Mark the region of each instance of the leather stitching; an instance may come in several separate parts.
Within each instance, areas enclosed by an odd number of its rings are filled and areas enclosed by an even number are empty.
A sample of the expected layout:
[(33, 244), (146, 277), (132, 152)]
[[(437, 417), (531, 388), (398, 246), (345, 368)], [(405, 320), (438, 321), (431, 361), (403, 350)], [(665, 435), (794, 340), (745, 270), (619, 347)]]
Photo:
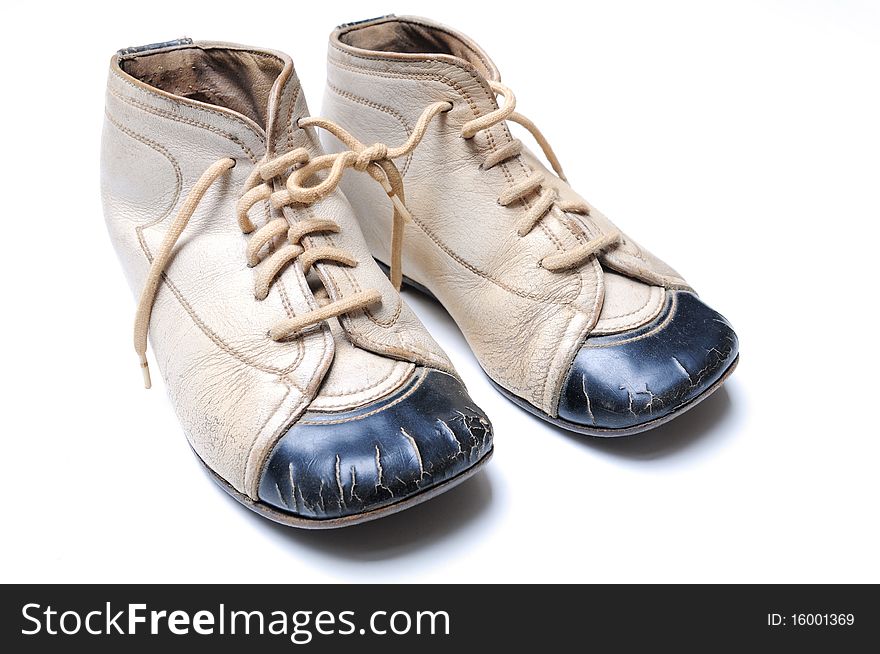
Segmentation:
[(373, 391), (372, 395), (358, 400), (358, 404), (361, 405), (374, 401), (386, 395), (403, 384), (408, 379), (410, 375), (406, 374), (391, 388), (380, 389), (393, 375), (397, 373), (401, 365), (407, 368), (415, 368), (415, 363), (400, 361), (395, 361), (389, 373), (375, 383), (365, 385), (359, 388), (348, 390), (344, 392), (334, 393), (327, 393), (323, 392), (319, 393), (322, 397), (349, 398), (347, 401), (327, 402), (322, 402), (320, 408), (316, 408), (315, 411), (336, 410), (351, 406), (351, 396), (369, 391)]
[(441, 32), (450, 36), (457, 40), (467, 47), (472, 53), (476, 55), (487, 70), (494, 68), (479, 50), (474, 49), (467, 43), (461, 40), (459, 36), (453, 32), (439, 25), (427, 23), (408, 17), (405, 22), (407, 23), (416, 24), (429, 29)]
[[(361, 292), (363, 289), (359, 282), (349, 269), (336, 267), (331, 271), (326, 268), (321, 264), (316, 264), (324, 270), (330, 280), (337, 295), (341, 295), (338, 283), (333, 274), (340, 273), (348, 280), (354, 292)], [(384, 320), (375, 315), (369, 308), (361, 309), (373, 323), (380, 327), (386, 328), (395, 324), (401, 314), (402, 306), (402, 300), (397, 293), (396, 308), (390, 317)], [(324, 239), (327, 244), (331, 246), (338, 246), (335, 240), (330, 234), (326, 234), (319, 237)], [(355, 330), (358, 335), (362, 332)], [(313, 236), (309, 239), (317, 238)]]
[[(253, 498), (258, 497), (258, 484), (268, 460), (268, 456), (280, 439), (282, 434), (289, 430), (294, 421), (293, 416), (300, 415), (310, 401), (302, 391), (301, 396), (290, 412), (290, 419), (284, 422), (280, 428), (273, 433), (271, 437), (267, 439), (263, 447), (264, 451), (261, 457), (259, 468), (254, 477), (254, 485), (246, 491)], [(242, 481), (244, 485), (247, 480), (247, 472), (251, 467), (251, 461), (260, 436), (270, 421), (275, 418), (280, 409), (290, 396), (291, 392), (288, 386), (288, 391), (282, 398), (269, 415), (257, 433), (258, 437), (253, 439), (248, 449), (245, 459), (245, 469)]]
[[(339, 284), (334, 275), (341, 274), (346, 277), (354, 292), (360, 292), (362, 287), (356, 277), (346, 268), (334, 267), (332, 270), (320, 263), (316, 263), (316, 268), (323, 273), (326, 281), (330, 283), (337, 297), (342, 295)], [(361, 309), (368, 319), (378, 326), (384, 328), (394, 325), (401, 315), (403, 301), (398, 294), (396, 307), (391, 317), (386, 320), (381, 320), (367, 308)], [(321, 238), (325, 244), (336, 247), (336, 241), (328, 234), (312, 235), (305, 237), (306, 244), (312, 244)], [(387, 345), (371, 340), (350, 323), (345, 329), (371, 343), (387, 347)], [(316, 218), (311, 206), (306, 209), (308, 218)], [(416, 353), (424, 353), (419, 348)]]
[[(289, 104), (286, 122), (286, 129), (289, 149), (294, 147), (294, 138), (293, 134), (294, 130), (293, 113), (300, 96), (302, 89), (301, 85), (297, 84), (293, 97), (289, 100)], [(288, 82), (291, 80), (288, 77)]]
[[(554, 366), (548, 371), (543, 400), (547, 395), (546, 391), (552, 380), (549, 399), (547, 399), (542, 408), (549, 414), (556, 418), (559, 401), (567, 370), (572, 364), (577, 353), (585, 342), (597, 322), (605, 294), (605, 288), (601, 265), (598, 259), (593, 259), (592, 264), (596, 277), (596, 284), (593, 296), (593, 305), (589, 313), (579, 312), (587, 318), (586, 326), (581, 331), (577, 339), (572, 342), (563, 361), (568, 362)], [(576, 313), (570, 320), (574, 320)]]
[[(118, 70), (112, 68), (112, 73), (117, 80), (133, 89), (142, 95), (168, 103), (178, 107), (185, 108), (200, 113), (204, 113), (212, 115), (235, 122), (240, 125), (262, 141), (265, 139), (265, 134), (255, 129), (253, 125), (247, 121), (239, 117), (234, 113), (226, 113), (214, 110), (207, 106), (201, 106), (194, 103), (194, 101), (184, 103), (172, 98), (167, 97), (152, 93), (148, 90), (141, 87), (126, 79), (122, 76)], [(109, 92), (115, 95), (119, 96), (119, 92), (114, 89), (110, 88)], [(131, 102), (138, 102), (132, 98)], [(125, 98), (120, 96), (120, 100)]]
[(341, 424), (358, 421), (371, 416), (382, 412), (398, 404), (413, 394), (422, 384), (427, 375), (422, 375), (414, 385), (402, 395), (386, 405), (374, 410), (354, 417), (329, 421), (319, 421), (301, 420), (295, 424), (302, 425), (324, 425)]
[[(431, 361), (439, 365), (442, 370), (447, 368), (448, 362), (434, 353), (415, 343), (404, 339), (400, 333), (392, 332), (392, 335), (397, 338), (399, 348), (409, 350), (424, 357), (427, 361)], [(347, 323), (345, 329), (356, 336), (364, 342), (369, 344), (378, 349), (379, 352), (393, 357), (394, 353), (389, 351), (389, 344), (377, 341), (356, 328), (353, 324), (353, 320), (344, 316), (342, 318)]]
[[(433, 75), (427, 73), (411, 74), (398, 74), (387, 72), (381, 72), (363, 68), (358, 68), (335, 60), (333, 64), (350, 71), (378, 77), (390, 77), (402, 79), (434, 79), (446, 84), (455, 90), (469, 105), (475, 118), (480, 116), (477, 105), (466, 91), (453, 80), (445, 76), (437, 74)], [(494, 98), (484, 84), (472, 71), (460, 66), (455, 66), (471, 77), (483, 90), (485, 97), (494, 103)], [(565, 248), (555, 235), (543, 223), (538, 226), (560, 252)], [(346, 52), (331, 42), (331, 47), (344, 56), (350, 57), (366, 61), (389, 61), (381, 58), (371, 59)], [(492, 152), (496, 151), (497, 147), (492, 128), (485, 132)], [(500, 165), (508, 184), (513, 184), (513, 178), (505, 162)], [(507, 126), (501, 126), (502, 132), (508, 141), (512, 141), (512, 137)], [(528, 173), (528, 169), (519, 154), (516, 158), (524, 173)], [(425, 58), (426, 62), (456, 65), (452, 62)], [(531, 204), (524, 200), (519, 200), (521, 207), (528, 208)], [(490, 68), (487, 62), (477, 53), (486, 68)], [(575, 297), (581, 294), (579, 289)]]
[[(369, 100), (340, 89), (328, 81), (327, 88), (338, 95), (353, 102), (384, 112), (394, 118), (400, 123), (408, 138), (412, 132), (412, 128), (404, 116), (392, 108)], [(403, 169), (400, 176), (405, 178), (414, 154), (410, 152), (405, 158)]]
[(652, 294), (650, 292), (642, 306), (635, 310), (626, 313), (608, 317), (604, 319), (609, 321), (613, 320), (617, 320), (631, 316), (640, 312), (644, 310), (650, 303), (652, 298)]
[(377, 382), (339, 392), (321, 392), (320, 395), (324, 397), (347, 397), (354, 394), (374, 389), (382, 384), (395, 374), (400, 364), (407, 365), (413, 365), (395, 361), (391, 367), (390, 371)]
[[(399, 333), (391, 332), (398, 339), (398, 347), (402, 349), (408, 349), (417, 354), (419, 354), (427, 360), (435, 363), (440, 369), (444, 370), (448, 368), (449, 364), (446, 360), (434, 353), (421, 346), (409, 341), (404, 341), (403, 337)], [(352, 324), (353, 320), (342, 315), (340, 320), (345, 321), (344, 329), (356, 336), (364, 342), (377, 348), (378, 352), (394, 358), (395, 353), (389, 351), (389, 345), (375, 340), (360, 331)], [(400, 357), (400, 353), (396, 356)]]
[[(295, 314), (283, 279), (280, 275), (275, 282), (284, 307), (285, 311), (289, 317), (293, 317)], [(290, 129), (291, 117), (294, 104), (300, 92), (300, 87), (297, 86), (294, 96), (290, 103), (290, 109), (287, 122), (288, 130), (288, 137), (292, 139), (292, 134)], [(266, 223), (271, 219), (271, 211), (269, 202), (262, 202), (265, 211)], [(282, 96), (290, 80), (289, 76), (281, 90)], [(274, 245), (270, 248), (273, 252), (277, 249)]]
[[(230, 346), (220, 337), (201, 319), (171, 280), (163, 272), (162, 279), (175, 296), (194, 322), (206, 336), (212, 340), (218, 347), (231, 356), (244, 364), (266, 373), (283, 376), (293, 371), (301, 361), (304, 355), (304, 349), (300, 340), (298, 344), (298, 352), (293, 362), (283, 369), (263, 365), (251, 360)], [(152, 262), (152, 256), (147, 256)]]
[[(304, 356), (304, 346), (301, 339), (296, 341), (297, 353), (292, 363), (282, 369), (276, 367), (266, 366), (251, 360), (230, 346), (206, 324), (194, 310), (173, 282), (163, 272), (162, 279), (194, 322), (207, 337), (223, 351), (240, 362), (263, 372), (280, 375), (285, 375), (296, 369)], [(114, 97), (137, 108), (170, 120), (182, 122), (197, 127), (210, 128), (214, 126), (205, 126), (199, 123), (160, 110), (150, 111), (139, 102), (122, 97), (115, 92), (111, 91)], [(152, 262), (153, 258), (140, 226), (135, 229), (137, 238), (148, 261)], [(215, 127), (209, 130), (227, 138), (232, 142), (241, 146), (244, 152), (247, 147)], [(162, 221), (156, 221), (152, 225)]]
[[(413, 214), (413, 222), (448, 256), (476, 275), (517, 296), (545, 304), (564, 306), (571, 306), (576, 298), (580, 296), (582, 289), (582, 279), (579, 278), (579, 288), (570, 298), (559, 300), (543, 295), (514, 288), (468, 262), (455, 253), (421, 222), (417, 216)], [(442, 75), (422, 74), (422, 73), (406, 75), (368, 70), (349, 65), (335, 60), (332, 65), (357, 73), (369, 76), (408, 79), (427, 79), (441, 82), (452, 88), (467, 102), (476, 117), (480, 115), (472, 98), (454, 81)], [(347, 56), (363, 59), (365, 58), (342, 52)]]
[(170, 152), (158, 143), (125, 127), (112, 116), (109, 111), (105, 109), (105, 116), (110, 123), (126, 135), (138, 141), (151, 148), (158, 153), (168, 159), (174, 169), (176, 177), (176, 185), (173, 198), (168, 208), (157, 218), (138, 226), (145, 228), (150, 227), (156, 224), (160, 223), (168, 217), (178, 202), (182, 192), (183, 182), (183, 175), (178, 161)]
[(621, 340), (606, 344), (591, 344), (588, 342), (584, 343), (584, 347), (593, 348), (602, 348), (615, 347), (621, 345), (639, 341), (654, 335), (664, 329), (669, 323), (677, 312), (677, 295), (673, 295), (669, 313), (661, 323), (644, 334), (628, 339)]
[[(402, 307), (402, 300), (398, 297), (397, 306), (391, 317), (386, 320), (381, 320), (368, 308), (363, 309), (364, 314), (373, 322), (380, 327), (389, 327), (396, 323), (400, 315)], [(292, 116), (296, 98), (290, 104), (287, 121), (288, 129), (288, 146), (293, 147), (293, 125)], [(339, 295), (339, 287), (334, 276), (335, 270), (331, 271), (319, 263), (317, 268), (322, 269), (338, 295)], [(345, 269), (340, 269), (352, 286), (354, 291), (358, 292), (362, 290), (357, 278)], [(323, 239), (330, 245), (335, 246), (335, 242), (330, 235), (321, 235)], [(311, 206), (307, 210), (307, 215), (311, 218), (316, 217)], [(306, 242), (308, 243), (318, 238), (317, 236), (308, 236)], [(356, 328), (349, 326), (356, 335), (363, 336)], [(301, 88), (297, 87), (297, 98)]]
[[(646, 315), (638, 315), (646, 309), (650, 305), (653, 294), (649, 294), (648, 298), (644, 304), (639, 309), (617, 316), (605, 319), (604, 320), (612, 324), (609, 326), (601, 326), (602, 320), (598, 321), (592, 332), (619, 333), (640, 326), (655, 318), (662, 310), (664, 304), (662, 295), (661, 300), (655, 311), (650, 312)], [(618, 321), (631, 316), (636, 316), (629, 321), (622, 324), (616, 324), (612, 321)]]
[[(593, 268), (597, 277), (591, 310), (588, 314), (573, 303), (584, 293), (584, 273), (577, 275), (577, 290), (571, 298), (562, 301), (515, 289), (474, 266), (456, 254), (449, 248), (414, 215), (413, 222), (448, 256), (473, 273), (518, 296), (544, 304), (563, 306), (588, 317), (597, 318), (602, 296), (600, 292), (601, 284), (601, 267), (598, 261), (594, 261)], [(442, 75), (434, 75), (423, 73), (405, 75), (362, 68), (334, 59), (331, 64), (354, 73), (377, 77), (408, 79), (433, 79), (445, 84), (453, 89), (467, 102), (475, 116), (480, 115), (474, 102), (470, 95), (454, 81)], [(542, 223), (539, 227), (550, 239), (559, 251), (563, 249), (561, 243), (555, 235), (551, 233), (546, 225)], [(557, 398), (561, 391), (562, 375), (551, 375), (549, 370), (547, 383), (554, 376), (558, 378), (551, 395)], [(343, 56), (366, 61), (371, 59), (348, 53), (331, 42), (331, 50), (335, 50)], [(469, 74), (483, 90), (487, 97), (491, 99), (488, 90), (472, 72), (460, 67), (459, 68)], [(492, 151), (497, 150), (492, 130), (487, 130), (486, 134)], [(501, 167), (509, 184), (513, 181), (505, 163)], [(591, 328), (584, 330), (577, 344), (584, 343)], [(508, 139), (512, 138), (506, 125), (503, 129)], [(516, 157), (521, 167), (525, 166), (522, 157)], [(566, 227), (577, 240), (577, 236), (570, 226)], [(529, 206), (525, 201), (521, 201), (522, 206)], [(436, 63), (438, 60), (428, 60)]]
[[(207, 123), (204, 123), (170, 112), (122, 95), (114, 89), (110, 89), (109, 93), (124, 103), (129, 104), (149, 113), (162, 117), (210, 131), (223, 137), (231, 141), (240, 147), (252, 163), (257, 163), (257, 156), (251, 151), (249, 147), (236, 136)], [(261, 140), (263, 140), (262, 136), (258, 135)]]
[[(340, 316), (340, 324), (349, 334), (358, 338), (363, 342), (371, 345), (377, 349), (377, 353), (391, 355), (388, 344), (376, 340), (368, 336), (358, 328), (351, 317)], [(442, 369), (446, 368), (447, 362), (435, 353), (411, 341), (405, 340), (400, 333), (392, 332), (391, 335), (397, 338), (398, 347), (423, 357), (428, 361), (439, 363)], [(361, 310), (371, 321), (381, 327), (389, 327), (398, 320), (401, 314), (403, 305), (402, 299), (398, 294), (396, 309), (389, 323), (383, 323), (366, 309)], [(335, 292), (340, 295), (338, 284), (332, 276), (327, 276)], [(356, 292), (361, 288), (354, 277), (349, 276), (349, 280), (354, 286)], [(348, 270), (343, 272), (348, 275)]]

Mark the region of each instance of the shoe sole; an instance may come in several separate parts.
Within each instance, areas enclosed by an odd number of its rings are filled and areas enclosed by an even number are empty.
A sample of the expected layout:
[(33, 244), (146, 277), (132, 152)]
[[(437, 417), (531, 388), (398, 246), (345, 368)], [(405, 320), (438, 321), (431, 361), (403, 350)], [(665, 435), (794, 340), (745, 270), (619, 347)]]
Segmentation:
[(337, 518), (323, 519), (295, 516), (279, 510), (272, 506), (239, 492), (215, 472), (194, 452), (195, 456), (212, 478), (223, 490), (237, 501), (252, 511), (279, 524), (297, 528), (315, 530), (339, 528), (363, 523), (389, 516), (422, 503), (450, 490), (470, 478), (483, 468), (494, 452), (494, 446), (474, 465), (442, 483), (425, 490), (404, 500), (361, 513)]
[[(660, 426), (680, 416), (707, 398), (720, 388), (737, 366), (739, 361), (738, 354), (717, 381), (702, 393), (668, 414), (642, 424), (624, 428), (602, 428), (590, 427), (567, 421), (563, 419), (551, 416), (512, 393), (496, 382), (485, 370), (481, 368), (486, 376), (499, 392), (516, 405), (539, 418), (556, 426), (576, 433), (599, 438), (608, 438), (623, 437), (645, 432)], [(423, 294), (443, 306), (433, 293), (423, 285), (403, 275), (403, 285), (411, 288)], [(376, 260), (379, 266), (388, 274), (390, 268), (381, 261)]]

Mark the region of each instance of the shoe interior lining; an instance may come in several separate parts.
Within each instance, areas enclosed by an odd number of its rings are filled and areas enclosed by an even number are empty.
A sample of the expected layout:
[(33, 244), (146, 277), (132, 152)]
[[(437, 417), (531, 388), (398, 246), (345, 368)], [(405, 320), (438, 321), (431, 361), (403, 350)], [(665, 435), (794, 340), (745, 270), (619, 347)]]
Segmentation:
[(410, 22), (393, 20), (355, 28), (340, 35), (340, 40), (350, 46), (372, 51), (417, 54), (442, 54), (454, 56), (464, 60), (476, 67), (482, 74), (489, 75), (485, 64), (477, 51), (453, 34), (439, 28)]
[(265, 129), (270, 92), (275, 81), (284, 68), (284, 62), (272, 54), (221, 48), (186, 47), (165, 52), (143, 54), (121, 60), (120, 66), (128, 74), (147, 84), (172, 94), (233, 110), (246, 116)]

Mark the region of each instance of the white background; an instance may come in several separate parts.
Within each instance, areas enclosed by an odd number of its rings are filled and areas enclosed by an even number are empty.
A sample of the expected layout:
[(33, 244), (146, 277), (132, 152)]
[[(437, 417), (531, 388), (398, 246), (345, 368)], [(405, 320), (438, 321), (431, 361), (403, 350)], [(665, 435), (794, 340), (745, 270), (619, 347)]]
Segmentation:
[[(2, 28), (3, 243), (0, 342), (2, 349), (2, 524), (0, 581), (167, 581), (304, 582), (313, 581), (880, 582), (877, 471), (880, 455), (876, 255), (880, 209), (880, 12), (872, 2), (397, 2), (151, 2), (139, 3), (6, 3)], [(240, 507), (209, 480), (191, 453), (160, 383), (144, 392), (130, 340), (135, 306), (106, 235), (99, 201), (98, 156), (106, 65), (116, 48), (186, 36), (274, 47), (292, 54), (315, 114), (320, 112), (327, 36), (334, 24), (389, 13), (426, 15), (463, 30), (486, 48), (517, 95), (519, 109), (544, 129), (577, 189), (631, 234), (676, 267), (736, 327), (741, 339), (741, 365), (722, 391), (692, 412), (647, 435), (607, 442), (567, 434), (535, 419), (503, 399), (483, 376), (457, 328), (440, 307), (409, 291), (405, 296), (448, 352), (496, 427), (496, 456), (484, 473), (446, 495), (400, 515), (342, 531), (313, 533), (277, 526)]]

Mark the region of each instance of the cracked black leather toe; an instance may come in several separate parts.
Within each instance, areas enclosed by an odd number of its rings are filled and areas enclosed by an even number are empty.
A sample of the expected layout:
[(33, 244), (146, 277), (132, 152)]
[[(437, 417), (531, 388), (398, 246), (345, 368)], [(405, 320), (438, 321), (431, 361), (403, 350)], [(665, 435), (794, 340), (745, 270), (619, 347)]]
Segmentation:
[(402, 387), (388, 396), (365, 407), (343, 413), (307, 412), (275, 445), (261, 479), (259, 495), (261, 501), (283, 512), (307, 519), (324, 520), (344, 518), (406, 501), (418, 495), (427, 493), (464, 475), (488, 456), (492, 448), (492, 429), (487, 417), (473, 402), (461, 382), (448, 374), (430, 369), (421, 369)]
[(738, 355), (738, 339), (729, 322), (690, 292), (669, 292), (665, 306), (656, 319), (640, 328), (620, 334), (588, 338), (575, 358), (564, 384), (558, 408), (558, 418), (591, 431), (608, 430), (608, 435), (631, 433), (657, 424), (690, 406), (713, 390), (732, 368)]

